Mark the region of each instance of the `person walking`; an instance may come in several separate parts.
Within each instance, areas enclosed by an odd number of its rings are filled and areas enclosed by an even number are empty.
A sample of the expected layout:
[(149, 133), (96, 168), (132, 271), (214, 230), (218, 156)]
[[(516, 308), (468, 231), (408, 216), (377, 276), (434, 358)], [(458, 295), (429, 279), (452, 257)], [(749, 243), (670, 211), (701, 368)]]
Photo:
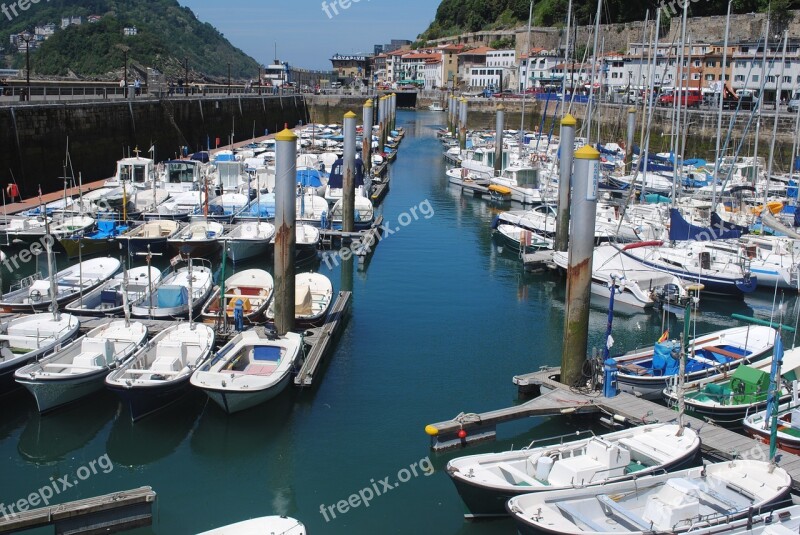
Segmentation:
[(134, 94), (135, 96), (139, 96), (141, 91), (141, 83), (139, 78), (137, 77), (134, 82)]

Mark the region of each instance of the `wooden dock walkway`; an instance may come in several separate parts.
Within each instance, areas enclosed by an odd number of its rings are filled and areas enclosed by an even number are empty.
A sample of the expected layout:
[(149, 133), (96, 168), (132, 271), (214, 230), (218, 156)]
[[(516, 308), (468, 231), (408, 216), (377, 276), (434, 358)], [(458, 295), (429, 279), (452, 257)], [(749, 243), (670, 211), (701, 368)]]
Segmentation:
[(312, 386), (315, 377), (335, 337), (343, 326), (350, 304), (352, 292), (348, 291), (340, 291), (322, 327), (314, 331), (312, 336), (306, 337), (306, 341), (312, 343), (311, 348), (294, 380), (296, 386)]
[(0, 517), (0, 533), (11, 533), (54, 524), (56, 534), (75, 533), (87, 534), (112, 533), (152, 525), (152, 506), (157, 496), (151, 487), (144, 486), (139, 488), (25, 511)]
[[(461, 414), (450, 420), (428, 425), (425, 430), (431, 437), (431, 448), (437, 451), (459, 447), (475, 442), (494, 439), (496, 435), (495, 427), (499, 423), (535, 416), (566, 414), (604, 414), (609, 422), (635, 424), (677, 422), (678, 414), (675, 410), (648, 400), (626, 393), (621, 393), (612, 398), (603, 397), (601, 392), (584, 392), (569, 388), (557, 381), (560, 368), (546, 368), (539, 371), (514, 377), (514, 381), (524, 392), (539, 389), (542, 395), (519, 405), (478, 414)], [(736, 458), (765, 460), (769, 458), (769, 446), (749, 437), (688, 415), (683, 415), (684, 424), (696, 431), (701, 438), (701, 450), (707, 456), (720, 461)], [(794, 490), (800, 492), (800, 456), (779, 450), (776, 460), (791, 476)], [(463, 439), (457, 435), (462, 429), (467, 433)]]

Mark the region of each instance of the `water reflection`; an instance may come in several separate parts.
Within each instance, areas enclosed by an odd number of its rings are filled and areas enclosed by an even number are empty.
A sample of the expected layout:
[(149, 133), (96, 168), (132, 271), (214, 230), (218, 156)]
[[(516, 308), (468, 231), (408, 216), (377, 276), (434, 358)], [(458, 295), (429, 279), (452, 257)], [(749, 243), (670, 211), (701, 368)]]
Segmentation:
[(192, 391), (177, 402), (151, 415), (133, 423), (126, 408), (120, 410), (108, 436), (106, 446), (108, 455), (115, 464), (130, 466), (142, 466), (152, 463), (173, 453), (188, 435), (199, 415), (205, 401), (200, 392)]
[(118, 411), (119, 405), (118, 400), (110, 392), (102, 391), (65, 408), (45, 415), (40, 415), (34, 404), (29, 407), (27, 424), (20, 437), (18, 448), (20, 455), (28, 461), (39, 463), (61, 460), (68, 454), (83, 447), (97, 435)]

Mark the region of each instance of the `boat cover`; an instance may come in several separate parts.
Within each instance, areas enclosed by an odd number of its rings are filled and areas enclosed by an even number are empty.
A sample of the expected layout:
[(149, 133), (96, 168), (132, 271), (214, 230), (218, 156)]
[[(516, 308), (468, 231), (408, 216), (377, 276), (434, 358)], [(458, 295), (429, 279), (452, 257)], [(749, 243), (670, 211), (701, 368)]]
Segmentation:
[(182, 306), (188, 304), (188, 290), (185, 286), (173, 285), (164, 285), (157, 290), (157, 306), (160, 308), (170, 308)]
[(670, 220), (669, 239), (672, 241), (685, 241), (689, 240), (704, 241), (711, 241), (721, 239), (737, 239), (742, 235), (741, 231), (722, 228), (712, 226), (708, 227), (701, 227), (687, 222), (676, 208), (670, 208)]
[(664, 342), (656, 343), (654, 350), (652, 367), (654, 375), (661, 375), (665, 376), (678, 374), (679, 369), (679, 355), (680, 347), (678, 341), (668, 341)]

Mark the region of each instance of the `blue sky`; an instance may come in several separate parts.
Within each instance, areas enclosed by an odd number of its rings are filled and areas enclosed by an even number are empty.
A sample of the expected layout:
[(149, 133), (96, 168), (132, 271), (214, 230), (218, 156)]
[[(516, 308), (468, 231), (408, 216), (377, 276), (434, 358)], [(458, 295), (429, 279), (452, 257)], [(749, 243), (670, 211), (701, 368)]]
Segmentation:
[(179, 0), (180, 4), (189, 7), (201, 21), (211, 23), (233, 44), (263, 64), (271, 63), (274, 58), (274, 45), (277, 41), (277, 53), (280, 60), (304, 68), (330, 70), (330, 57), (336, 53), (347, 54), (371, 52), (374, 44), (388, 43), (392, 39), (415, 39), (418, 34), (425, 30), (434, 17), (439, 2), (435, 0), (350, 0), (349, 8), (343, 9), (340, 2), (347, 4), (347, 0), (327, 0), (325, 4), (335, 4), (336, 10), (329, 6), (327, 15), (322, 6), (322, 0)]

